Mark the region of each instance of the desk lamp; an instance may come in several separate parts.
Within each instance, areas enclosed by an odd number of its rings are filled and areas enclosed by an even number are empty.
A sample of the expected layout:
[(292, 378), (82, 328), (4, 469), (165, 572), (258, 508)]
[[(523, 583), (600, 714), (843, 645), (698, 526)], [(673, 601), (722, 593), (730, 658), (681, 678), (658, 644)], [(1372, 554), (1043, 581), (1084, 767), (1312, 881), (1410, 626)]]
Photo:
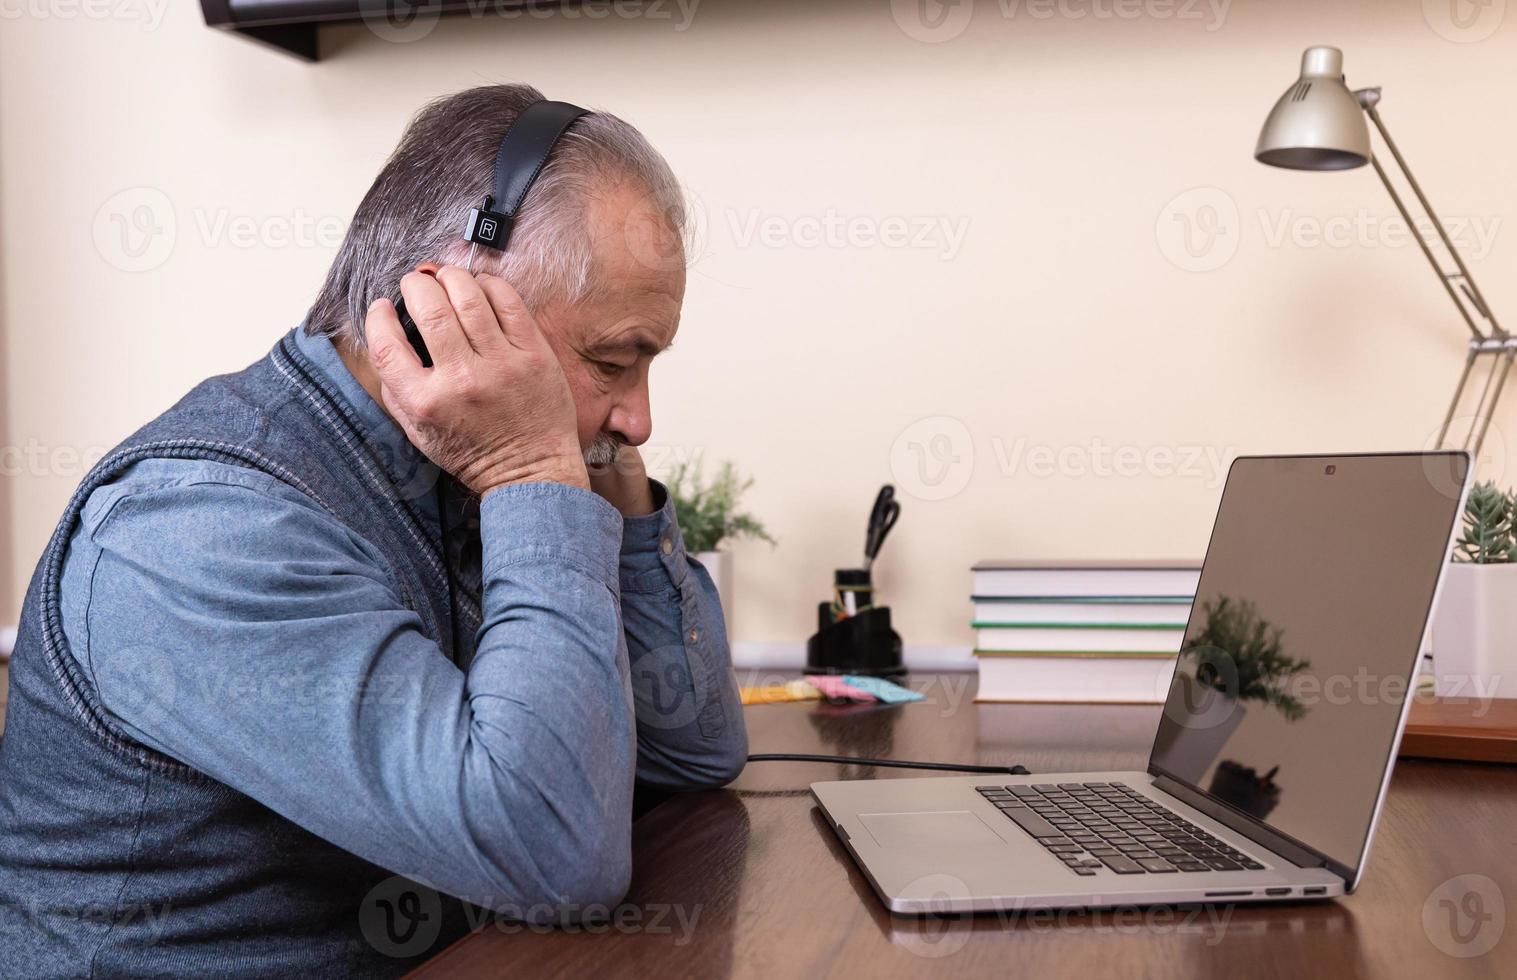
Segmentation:
[[(1348, 89), (1342, 71), (1342, 52), (1335, 47), (1317, 46), (1305, 50), (1299, 78), (1279, 99), (1264, 124), (1255, 149), (1255, 159), (1269, 165), (1293, 170), (1334, 171), (1372, 165), (1471, 333), (1465, 364), (1438, 435), (1439, 446), (1447, 446), (1456, 411), (1474, 374), (1484, 372), (1479, 401), (1459, 446), (1477, 457), (1517, 352), (1517, 341), (1499, 325), (1460, 256), (1386, 128), (1377, 109), (1381, 88)], [(1453, 261), (1457, 271), (1447, 272), (1434, 255), (1432, 243), (1410, 216), (1405, 203), (1372, 150), (1365, 115), (1374, 124), (1396, 164)]]

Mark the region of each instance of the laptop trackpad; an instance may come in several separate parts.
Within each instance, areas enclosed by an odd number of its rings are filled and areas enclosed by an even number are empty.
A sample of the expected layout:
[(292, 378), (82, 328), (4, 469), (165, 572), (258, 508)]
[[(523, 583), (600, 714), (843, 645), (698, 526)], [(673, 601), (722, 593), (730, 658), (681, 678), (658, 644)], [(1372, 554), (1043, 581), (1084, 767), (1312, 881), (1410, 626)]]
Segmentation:
[(975, 814), (966, 810), (953, 811), (864, 813), (858, 817), (879, 846), (886, 848), (910, 848), (926, 846), (941, 847), (945, 844), (967, 846), (1002, 843), (1001, 839)]

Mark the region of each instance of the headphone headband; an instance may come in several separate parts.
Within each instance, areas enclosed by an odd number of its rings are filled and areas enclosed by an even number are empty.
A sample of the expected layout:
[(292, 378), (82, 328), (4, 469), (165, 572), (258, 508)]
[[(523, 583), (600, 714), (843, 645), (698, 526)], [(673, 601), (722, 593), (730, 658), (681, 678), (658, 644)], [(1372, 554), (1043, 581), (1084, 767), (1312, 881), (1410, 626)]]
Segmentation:
[(587, 110), (568, 103), (544, 100), (530, 105), (521, 112), (502, 138), (496, 157), (493, 192), (480, 208), (471, 209), (463, 237), (471, 243), (503, 251), (506, 247), (515, 218), (527, 194), (561, 136), (575, 120), (587, 114)]

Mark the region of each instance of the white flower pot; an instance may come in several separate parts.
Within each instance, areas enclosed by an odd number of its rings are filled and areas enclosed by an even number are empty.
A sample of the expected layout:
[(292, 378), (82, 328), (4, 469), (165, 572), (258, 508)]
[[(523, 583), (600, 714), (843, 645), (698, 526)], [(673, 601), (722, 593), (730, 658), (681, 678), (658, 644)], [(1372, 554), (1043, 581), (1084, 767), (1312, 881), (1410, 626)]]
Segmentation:
[(1517, 563), (1485, 564), (1454, 562), (1447, 568), (1438, 604), (1433, 614), (1432, 653), (1438, 695), (1446, 697), (1517, 697)]
[(733, 586), (733, 555), (729, 552), (718, 550), (697, 553), (693, 555), (712, 577), (718, 592), (727, 635), (729, 639), (734, 635), (733, 622), (734, 593)]

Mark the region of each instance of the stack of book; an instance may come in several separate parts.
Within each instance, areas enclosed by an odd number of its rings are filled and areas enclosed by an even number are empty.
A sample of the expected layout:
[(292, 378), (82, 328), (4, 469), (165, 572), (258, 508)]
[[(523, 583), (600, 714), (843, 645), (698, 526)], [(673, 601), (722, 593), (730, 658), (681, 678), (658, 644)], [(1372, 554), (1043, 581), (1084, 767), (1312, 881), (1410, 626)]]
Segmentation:
[(1199, 580), (1199, 561), (1067, 562), (984, 561), (973, 566), (974, 625), (979, 676), (978, 701), (1155, 703), (1164, 701)]

